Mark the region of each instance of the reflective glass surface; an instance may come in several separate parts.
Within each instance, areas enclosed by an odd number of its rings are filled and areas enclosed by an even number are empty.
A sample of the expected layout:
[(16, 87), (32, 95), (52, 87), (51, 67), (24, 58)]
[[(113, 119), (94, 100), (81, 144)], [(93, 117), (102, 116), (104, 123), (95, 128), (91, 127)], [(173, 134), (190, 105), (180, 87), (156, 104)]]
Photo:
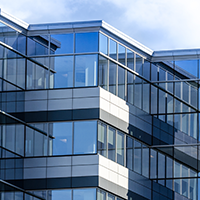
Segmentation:
[(128, 49), (127, 50), (127, 67), (133, 70), (134, 70), (134, 52), (133, 52)]
[(70, 34), (59, 34), (51, 35), (51, 41), (50, 46), (51, 50), (51, 54), (62, 54), (73, 53), (74, 39), (73, 39), (74, 37), (72, 33)]
[(126, 50), (127, 49), (123, 46), (119, 44), (118, 45), (118, 60), (121, 64), (125, 65), (125, 61), (126, 55), (125, 57)]
[(110, 41), (109, 44), (109, 56), (114, 59), (116, 60), (117, 58), (117, 43), (111, 39), (108, 41)]
[(101, 33), (99, 35), (100, 39), (99, 37), (99, 51), (107, 55), (108, 53), (108, 38), (104, 35)]
[(103, 56), (99, 56), (99, 85), (103, 88), (107, 90), (108, 86), (108, 59), (104, 58)]
[(70, 190), (52, 190), (51, 195), (51, 200), (59, 200), (64, 199), (62, 200), (67, 199), (65, 200), (69, 199), (70, 200), (72, 196), (72, 191)]
[(95, 121), (87, 121), (83, 122), (74, 122), (74, 154), (83, 154), (96, 153), (97, 144), (97, 122)]
[(125, 69), (119, 66), (118, 67), (118, 96), (123, 99), (125, 99), (125, 73), (126, 73)]
[(109, 64), (109, 92), (114, 93), (112, 94), (116, 94), (116, 85), (117, 71), (117, 65), (114, 63), (110, 61)]
[(80, 56), (75, 56), (75, 87), (93, 86), (96, 86), (97, 84), (97, 78), (98, 60), (98, 56), (96, 55), (78, 55)]
[(76, 53), (91, 52), (98, 52), (98, 32), (92, 32), (88, 33), (76, 33), (75, 36), (75, 51)]
[(96, 189), (75, 189), (77, 190), (73, 190), (73, 200), (95, 200), (96, 198)]
[(54, 88), (61, 88), (72, 87), (73, 85), (73, 56), (63, 56), (61, 57), (54, 57), (51, 61), (55, 60), (54, 61), (55, 69), (56, 72), (54, 76)]
[(53, 130), (53, 135), (52, 135), (55, 139), (51, 140), (53, 141), (53, 145), (52, 150), (53, 155), (63, 155), (72, 154), (72, 123), (70, 122), (62, 122), (60, 123), (56, 123), (50, 124), (52, 131), (49, 132), (52, 132)]

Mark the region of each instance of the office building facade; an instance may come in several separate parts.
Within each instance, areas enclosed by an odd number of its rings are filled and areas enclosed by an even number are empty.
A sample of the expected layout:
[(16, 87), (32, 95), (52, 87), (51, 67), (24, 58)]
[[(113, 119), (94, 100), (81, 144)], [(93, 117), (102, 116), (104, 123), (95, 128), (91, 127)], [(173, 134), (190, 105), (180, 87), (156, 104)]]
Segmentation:
[(0, 17), (0, 126), (0, 169), (1, 199), (26, 200), (40, 199), (51, 200), (65, 199), (78, 200), (141, 200), (153, 199), (173, 200), (198, 199), (199, 139), (199, 65), (200, 49), (161, 51), (153, 51), (124, 34), (103, 21), (74, 22), (70, 23), (37, 24), (29, 25), (9, 15), (1, 10)]

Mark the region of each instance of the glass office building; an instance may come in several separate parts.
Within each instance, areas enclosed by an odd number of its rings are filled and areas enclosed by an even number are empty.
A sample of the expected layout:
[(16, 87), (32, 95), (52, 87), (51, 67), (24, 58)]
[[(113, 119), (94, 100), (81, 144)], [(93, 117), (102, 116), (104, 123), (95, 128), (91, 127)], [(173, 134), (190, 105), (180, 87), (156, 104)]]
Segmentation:
[(124, 34), (103, 21), (74, 22), (70, 23), (37, 24), (31, 25), (15, 18), (2, 11), (0, 17), (0, 164), (0, 200), (36, 200), (40, 199), (49, 200), (147, 200), (173, 200), (200, 199), (198, 192), (200, 171), (199, 136), (199, 93), (199, 72), (200, 49), (160, 51), (153, 51)]

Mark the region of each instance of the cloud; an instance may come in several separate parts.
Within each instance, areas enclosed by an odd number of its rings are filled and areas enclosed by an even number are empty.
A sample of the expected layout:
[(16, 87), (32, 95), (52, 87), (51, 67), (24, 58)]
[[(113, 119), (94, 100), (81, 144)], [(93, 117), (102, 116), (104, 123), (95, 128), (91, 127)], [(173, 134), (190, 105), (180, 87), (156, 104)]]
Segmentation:
[(7, 12), (29, 23), (38, 23), (72, 21), (77, 21), (103, 19), (108, 23), (142, 43), (153, 50), (179, 48), (193, 48), (200, 47), (200, 41), (199, 37), (200, 33), (200, 28), (199, 24), (200, 14), (199, 10), (200, 6), (200, 0), (194, 0), (187, 1), (177, 0), (110, 0), (101, 0), (97, 1), (85, 0), (56, 0), (58, 1), (50, 0), (36, 0), (32, 1), (22, 0), (15, 1), (11, 0), (1, 0), (0, 7)]

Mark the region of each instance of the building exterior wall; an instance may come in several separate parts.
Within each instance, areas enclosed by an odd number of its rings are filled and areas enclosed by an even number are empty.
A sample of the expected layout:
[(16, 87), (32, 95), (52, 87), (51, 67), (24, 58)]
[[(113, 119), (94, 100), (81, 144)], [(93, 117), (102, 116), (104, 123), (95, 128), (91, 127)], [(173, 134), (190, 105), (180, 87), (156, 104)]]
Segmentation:
[(103, 200), (140, 199), (144, 200), (165, 199), (198, 199), (199, 145), (199, 50), (152, 51), (143, 45), (125, 35), (102, 21), (69, 23), (32, 25), (26, 26), (1, 14), (0, 42), (0, 145), (1, 165), (0, 169), (1, 199), (44, 199), (48, 200), (67, 199), (91, 199)]

